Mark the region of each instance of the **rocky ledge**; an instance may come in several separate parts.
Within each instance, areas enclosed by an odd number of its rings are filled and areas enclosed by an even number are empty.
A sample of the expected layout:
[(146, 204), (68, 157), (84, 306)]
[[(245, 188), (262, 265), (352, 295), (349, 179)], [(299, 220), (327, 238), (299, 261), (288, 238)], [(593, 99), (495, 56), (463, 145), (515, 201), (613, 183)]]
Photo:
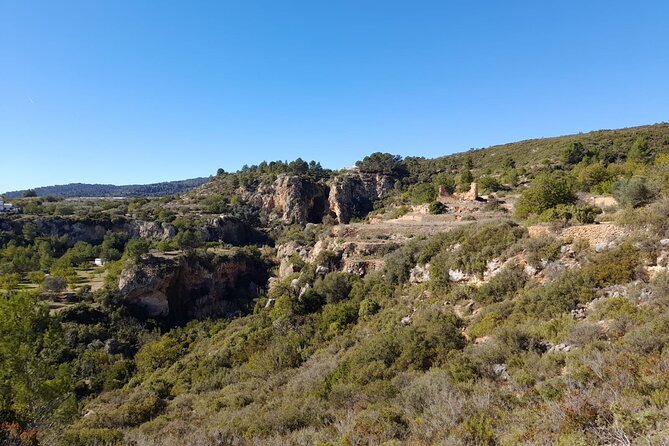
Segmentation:
[(198, 256), (194, 255), (152, 256), (133, 263), (128, 263), (120, 274), (118, 286), (122, 302), (143, 317), (165, 320), (178, 324), (193, 319), (224, 316), (249, 310), (255, 297), (265, 288), (269, 277), (268, 266), (260, 257), (241, 250), (230, 254)]
[(302, 224), (309, 223), (321, 223), (325, 217), (329, 216), (339, 223), (348, 223), (352, 218), (365, 216), (373, 207), (373, 202), (388, 195), (395, 183), (395, 179), (388, 175), (362, 173), (357, 171), (350, 171), (327, 180), (318, 180), (307, 177), (279, 175), (273, 183), (262, 184), (254, 190), (240, 190), (242, 196), (252, 204), (285, 222)]

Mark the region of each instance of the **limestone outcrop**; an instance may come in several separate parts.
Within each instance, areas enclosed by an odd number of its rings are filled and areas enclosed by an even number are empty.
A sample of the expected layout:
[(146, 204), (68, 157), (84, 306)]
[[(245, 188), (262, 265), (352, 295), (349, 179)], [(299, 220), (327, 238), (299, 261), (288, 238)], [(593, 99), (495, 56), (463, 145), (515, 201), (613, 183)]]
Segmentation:
[(167, 223), (152, 221), (144, 221), (134, 220), (127, 223), (125, 230), (132, 237), (139, 237), (157, 240), (167, 240), (173, 238), (177, 232), (173, 225)]
[(60, 217), (49, 217), (24, 217), (9, 219), (0, 219), (0, 231), (4, 231), (19, 234), (23, 232), (31, 232), (36, 236), (45, 237), (53, 236), (60, 237), (66, 234), (73, 245), (76, 241), (82, 241), (90, 243), (100, 243), (108, 230), (117, 227), (121, 227), (127, 223), (124, 219), (119, 222), (113, 222), (109, 220), (83, 220), (78, 218)]
[(275, 207), (283, 213), (282, 218), (285, 222), (304, 223), (320, 223), (328, 210), (327, 199), (329, 188), (327, 185), (307, 179), (293, 176), (280, 176), (275, 182)]
[(27, 226), (36, 236), (47, 237), (52, 236), (59, 237), (67, 235), (71, 244), (81, 241), (96, 244), (100, 244), (108, 231), (128, 233), (132, 237), (142, 237), (157, 240), (164, 240), (174, 237), (176, 230), (171, 224), (152, 221), (128, 220), (124, 218), (108, 219), (84, 219), (76, 217), (65, 217), (56, 216), (52, 217), (27, 217), (0, 221), (0, 231), (8, 231), (21, 234)]
[[(83, 219), (75, 217), (66, 217), (55, 216), (51, 217), (27, 217), (12, 219), (0, 219), (0, 230), (18, 234), (24, 231), (24, 227), (30, 227), (29, 231), (40, 237), (46, 237), (53, 236), (58, 237), (67, 236), (69, 244), (73, 245), (77, 242), (81, 241), (93, 244), (100, 244), (108, 232), (121, 232), (126, 233), (133, 238), (139, 237), (157, 241), (169, 240), (176, 236), (177, 231), (173, 224), (157, 221), (129, 220), (124, 218), (108, 219)], [(230, 216), (221, 215), (201, 224), (199, 228), (204, 242), (223, 242), (236, 246), (241, 246), (251, 243), (262, 242), (265, 236), (257, 230), (246, 225), (238, 219)]]
[(121, 302), (143, 317), (162, 319), (175, 323), (182, 323), (192, 319), (224, 316), (237, 312), (247, 312), (252, 301), (266, 285), (269, 275), (267, 267), (262, 261), (254, 257), (238, 253), (239, 254), (206, 257), (186, 256), (166, 257), (149, 257), (134, 263), (127, 264), (119, 276), (118, 288)]
[(240, 189), (240, 193), (244, 199), (274, 217), (289, 223), (322, 223), (324, 216), (330, 216), (340, 223), (348, 223), (353, 217), (363, 217), (373, 209), (373, 203), (389, 194), (395, 183), (394, 177), (387, 175), (363, 173), (353, 170), (326, 180), (321, 180), (305, 177), (286, 175), (279, 175), (273, 183), (260, 184), (253, 190)]
[(320, 223), (328, 211), (328, 204), (327, 199), (329, 192), (329, 187), (324, 182), (304, 177), (281, 174), (272, 184), (267, 183), (259, 185), (255, 191), (240, 190), (243, 197), (250, 203), (287, 223)]
[(388, 195), (395, 184), (395, 180), (390, 175), (360, 173), (355, 171), (333, 178), (330, 183), (330, 193), (328, 198), (330, 211), (336, 218), (339, 223), (348, 223), (353, 217), (362, 217), (372, 210), (374, 201), (381, 199)]
[(200, 229), (202, 240), (206, 242), (222, 242), (236, 246), (242, 246), (258, 242), (264, 243), (266, 236), (256, 229), (247, 225), (238, 219), (227, 215), (220, 215), (209, 219)]

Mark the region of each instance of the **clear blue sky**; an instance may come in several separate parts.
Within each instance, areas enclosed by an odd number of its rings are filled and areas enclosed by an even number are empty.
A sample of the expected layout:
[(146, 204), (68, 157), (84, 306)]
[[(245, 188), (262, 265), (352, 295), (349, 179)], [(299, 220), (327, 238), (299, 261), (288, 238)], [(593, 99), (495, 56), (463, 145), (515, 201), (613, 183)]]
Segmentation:
[(219, 167), (231, 170), (266, 159), (315, 159), (332, 168), (346, 167), (372, 150), (431, 157), (514, 140), (659, 122), (669, 120), (669, 1), (368, 1), (364, 0), (296, 1), (172, 1), (110, 0), (54, 1), (6, 0), (0, 4), (0, 191), (71, 182), (142, 183), (209, 175)]

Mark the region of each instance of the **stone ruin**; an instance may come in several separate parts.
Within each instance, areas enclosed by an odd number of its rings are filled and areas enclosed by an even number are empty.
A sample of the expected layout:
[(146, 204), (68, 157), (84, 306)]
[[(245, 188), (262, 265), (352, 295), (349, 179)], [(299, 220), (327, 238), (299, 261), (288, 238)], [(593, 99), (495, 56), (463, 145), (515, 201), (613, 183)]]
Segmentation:
[(469, 191), (464, 198), (467, 200), (473, 201), (477, 201), (479, 197), (478, 192), (478, 185), (476, 182), (472, 182), (470, 186), (470, 190)]
[(468, 192), (449, 194), (444, 185), (439, 185), (438, 199), (441, 201), (445, 201), (455, 199), (459, 199), (465, 201), (478, 201), (479, 197), (478, 192), (478, 185), (476, 182), (472, 182), (470, 186), (470, 190)]

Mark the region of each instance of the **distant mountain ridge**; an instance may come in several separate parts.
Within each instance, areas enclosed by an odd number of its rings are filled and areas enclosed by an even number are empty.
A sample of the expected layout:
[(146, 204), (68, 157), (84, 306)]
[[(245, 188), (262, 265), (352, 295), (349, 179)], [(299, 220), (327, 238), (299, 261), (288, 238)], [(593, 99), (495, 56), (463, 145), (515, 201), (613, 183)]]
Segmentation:
[[(148, 197), (164, 196), (183, 192), (200, 186), (210, 180), (209, 176), (190, 179), (139, 185), (122, 185), (100, 184), (73, 183), (62, 185), (57, 185), (34, 188), (30, 190), (35, 192), (37, 196), (43, 197), (50, 196), (66, 198), (87, 197), (131, 197), (135, 196)], [(1, 195), (8, 199), (22, 197), (26, 190), (5, 192)]]

